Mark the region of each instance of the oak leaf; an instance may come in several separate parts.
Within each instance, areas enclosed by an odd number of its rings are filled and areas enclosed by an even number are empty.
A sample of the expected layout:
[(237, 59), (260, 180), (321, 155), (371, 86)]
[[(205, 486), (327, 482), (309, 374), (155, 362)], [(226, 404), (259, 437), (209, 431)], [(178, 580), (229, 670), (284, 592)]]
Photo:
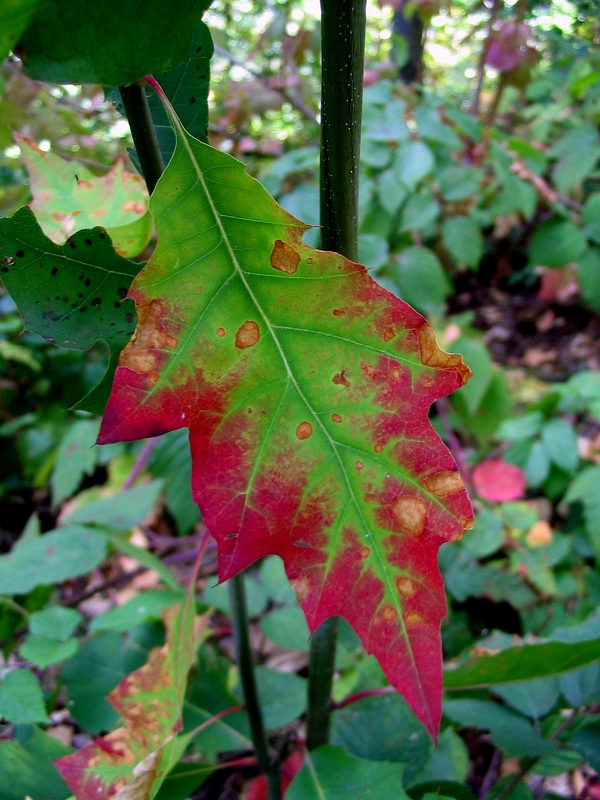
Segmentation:
[(442, 658), (439, 625), (446, 612), (444, 590), (436, 559), (440, 544), (460, 537), (472, 524), (472, 509), (453, 459), (428, 422), (429, 404), (461, 386), (470, 374), (461, 357), (440, 351), (430, 325), (412, 308), (375, 283), (365, 268), (339, 255), (310, 248), (301, 239), (308, 227), (283, 210), (235, 159), (190, 137), (170, 108), (177, 141), (175, 152), (150, 201), (158, 232), (158, 248), (131, 288), (139, 319), (135, 335), (123, 351), (100, 432), (99, 443), (138, 439), (188, 426), (193, 460), (192, 490), (207, 525), (219, 544), (219, 578), (224, 581), (264, 555), (279, 554), (312, 631), (332, 614), (345, 617), (433, 735), (437, 732), (441, 713)]

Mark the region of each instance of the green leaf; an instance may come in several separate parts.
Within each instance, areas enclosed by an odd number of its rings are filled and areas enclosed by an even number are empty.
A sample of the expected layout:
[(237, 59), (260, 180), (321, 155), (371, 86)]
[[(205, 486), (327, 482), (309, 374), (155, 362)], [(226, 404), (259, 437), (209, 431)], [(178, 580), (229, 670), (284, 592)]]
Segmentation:
[(592, 663), (600, 657), (600, 636), (576, 642), (549, 641), (533, 644), (523, 644), (494, 653), (468, 656), (459, 666), (445, 668), (444, 685), (446, 689), (470, 689), (558, 675)]
[(529, 263), (534, 266), (561, 267), (577, 260), (586, 248), (586, 239), (580, 228), (571, 220), (555, 217), (544, 222), (536, 229), (529, 243)]
[(78, 646), (78, 641), (76, 637), (72, 637), (64, 641), (52, 637), (44, 636), (29, 636), (19, 649), (21, 656), (37, 666), (43, 669), (52, 664), (67, 660), (76, 653)]
[(464, 200), (480, 193), (481, 189), (482, 174), (482, 170), (476, 167), (460, 165), (456, 165), (445, 169), (441, 174), (439, 178), (439, 184), (442, 197), (449, 202), (456, 202)]
[(155, 571), (162, 579), (165, 585), (173, 591), (178, 592), (181, 588), (176, 578), (168, 566), (149, 550), (143, 547), (139, 547), (131, 542), (128, 537), (122, 535), (122, 533), (113, 533), (107, 532), (107, 538), (112, 548), (118, 552), (124, 553), (139, 562), (150, 570)]
[(29, 174), (30, 189), (34, 199), (29, 205), (46, 236), (57, 244), (64, 244), (73, 233), (101, 224), (110, 237), (116, 252), (120, 255), (129, 258), (139, 255), (148, 243), (153, 231), (153, 223), (148, 211), (148, 195), (144, 181), (141, 177), (125, 170), (121, 160), (117, 161), (106, 175), (98, 177), (84, 165), (63, 159), (53, 153), (40, 150), (35, 144), (25, 137), (15, 133), (15, 140), (21, 150), (21, 156)]
[(496, 435), (498, 439), (505, 440), (518, 441), (532, 437), (539, 433), (541, 429), (543, 421), (543, 416), (541, 412), (533, 412), (519, 418), (505, 420), (499, 427)]
[(471, 727), (489, 731), (494, 743), (510, 756), (536, 756), (541, 755), (551, 749), (552, 745), (544, 740), (534, 732), (533, 726), (522, 716), (506, 708), (489, 701), (465, 699), (444, 701), (444, 715), (459, 725)]
[(124, 632), (139, 624), (148, 620), (160, 620), (163, 610), (181, 600), (183, 590), (179, 593), (169, 590), (152, 590), (142, 592), (124, 603), (94, 617), (90, 625), (90, 631), (103, 630), (111, 630), (119, 632)]
[(56, 739), (35, 726), (30, 737), (26, 744), (15, 740), (2, 742), (0, 746), (0, 774), (3, 778), (0, 793), (1, 800), (21, 800), (28, 796), (35, 800), (65, 800), (71, 793), (54, 766), (53, 762), (60, 757), (72, 752), (72, 748), (66, 747)]
[(74, 609), (58, 606), (51, 606), (43, 610), (32, 613), (29, 618), (29, 629), (31, 633), (37, 636), (50, 636), (62, 641), (66, 641), (76, 629), (83, 619), (82, 615)]
[(423, 726), (411, 711), (402, 697), (392, 694), (371, 696), (351, 704), (333, 713), (331, 737), (332, 744), (341, 745), (350, 755), (375, 761), (387, 761), (405, 764), (405, 780), (408, 785), (424, 767), (433, 749), (430, 741)]
[(55, 762), (57, 768), (66, 782), (78, 797), (110, 797), (126, 788), (130, 797), (153, 799), (170, 769), (180, 758), (189, 741), (190, 736), (176, 737), (181, 727), (181, 715), (188, 674), (194, 662), (197, 648), (207, 635), (208, 617), (196, 619), (194, 594), (196, 578), (194, 573), (184, 602), (165, 611), (164, 618), (167, 634), (165, 645), (150, 652), (147, 663), (128, 675), (110, 692), (109, 701), (123, 719), (124, 725), (106, 736)]
[(491, 511), (483, 509), (476, 514), (474, 526), (472, 530), (466, 534), (464, 541), (464, 547), (473, 555), (479, 558), (484, 558), (496, 552), (504, 543), (504, 538), (502, 522), (498, 516)]
[(50, 721), (45, 709), (42, 690), (38, 681), (31, 671), (22, 668), (8, 672), (0, 684), (0, 715), (13, 724), (42, 723), (49, 723)]
[(464, 112), (454, 106), (450, 105), (444, 108), (444, 115), (452, 122), (459, 132), (468, 137), (475, 143), (479, 143), (482, 138), (482, 125), (477, 119), (470, 114)]
[(402, 788), (402, 780), (403, 766), (399, 764), (388, 764), (384, 762), (373, 762), (347, 755), (340, 747), (326, 745), (310, 752), (306, 752), (304, 765), (294, 778), (286, 793), (286, 800), (307, 800), (307, 798), (318, 798), (324, 800), (370, 800), (409, 800)]
[(88, 350), (98, 339), (105, 340), (111, 351), (111, 362), (102, 382), (80, 407), (101, 413), (106, 400), (120, 351), (132, 335), (135, 327), (134, 305), (126, 298), (132, 279), (142, 266), (117, 255), (107, 234), (100, 228), (77, 232), (63, 245), (57, 245), (45, 236), (31, 211), (27, 207), (19, 209), (11, 218), (0, 219), (0, 273), (6, 288), (19, 308), (27, 327), (52, 343), (70, 349)]
[(410, 195), (401, 213), (400, 228), (400, 232), (424, 231), (434, 224), (438, 220), (440, 213), (440, 206), (432, 192), (428, 189), (422, 189), (418, 192)]
[(570, 740), (569, 744), (576, 749), (588, 762), (593, 769), (600, 772), (600, 722), (593, 721), (578, 730)]
[(484, 240), (478, 225), (470, 217), (456, 216), (444, 220), (442, 227), (442, 240), (444, 245), (448, 250), (457, 264), (464, 264), (473, 269), (477, 268), (482, 257), (484, 249)]
[(258, 667), (255, 672), (256, 676), (257, 688), (264, 720), (265, 727), (268, 731), (280, 728), (297, 719), (304, 712), (306, 701), (306, 680), (293, 673), (284, 673), (263, 667)]
[(469, 754), (464, 741), (451, 726), (443, 731), (439, 737), (438, 746), (431, 753), (429, 758), (422, 771), (408, 784), (411, 788), (411, 796), (413, 796), (412, 787), (424, 783), (432, 783), (436, 781), (449, 781), (462, 782), (466, 780), (469, 767)]
[(124, 491), (120, 491), (111, 496), (89, 502), (76, 508), (63, 519), (63, 524), (68, 525), (84, 524), (100, 526), (109, 529), (128, 531), (135, 525), (140, 525), (157, 504), (158, 498), (162, 488), (162, 481), (158, 480)]
[(397, 179), (411, 190), (414, 190), (417, 185), (433, 170), (435, 163), (433, 154), (428, 146), (422, 142), (416, 141), (410, 141), (402, 144), (395, 154), (392, 167), (394, 173)]
[(145, 75), (172, 69), (185, 58), (191, 35), (208, 4), (208, 0), (183, 0), (167, 12), (162, 0), (146, 0), (141, 11), (138, 0), (122, 0), (91, 4), (86, 0), (54, 0), (43, 5), (21, 41), (26, 55), (25, 66), (27, 72), (33, 79), (58, 83), (97, 83), (110, 86), (132, 84)]
[(398, 284), (399, 294), (403, 299), (425, 314), (433, 316), (442, 316), (445, 306), (445, 301), (451, 291), (451, 285), (436, 255), (426, 247), (410, 247), (405, 249), (397, 259), (394, 274)]
[(560, 676), (560, 689), (567, 702), (574, 706), (581, 706), (600, 701), (600, 661), (570, 672)]
[(474, 414), (479, 407), (491, 382), (493, 374), (492, 360), (484, 343), (478, 340), (463, 335), (453, 343), (453, 349), (462, 354), (466, 362), (470, 364), (473, 372), (473, 378), (455, 394), (454, 400), (460, 399), (466, 406), (470, 414)]
[(310, 634), (302, 611), (298, 605), (276, 608), (261, 619), (261, 628), (263, 632), (269, 639), (282, 647), (302, 651), (308, 651)]
[(577, 435), (572, 426), (564, 420), (558, 419), (552, 419), (542, 426), (541, 439), (550, 458), (554, 464), (565, 471), (573, 474), (579, 462)]
[(408, 192), (406, 188), (397, 178), (393, 170), (389, 169), (382, 172), (377, 181), (379, 203), (389, 214), (395, 214), (404, 202), (408, 196)]
[(358, 241), (359, 260), (368, 268), (376, 269), (383, 266), (388, 262), (389, 256), (389, 246), (387, 240), (374, 234), (360, 234)]
[(582, 182), (594, 169), (600, 157), (600, 148), (597, 144), (588, 147), (572, 149), (562, 155), (555, 164), (552, 170), (552, 179), (559, 192), (566, 193)]
[(0, 556), (0, 593), (9, 595), (26, 594), (37, 586), (49, 585), (61, 582), (71, 578), (86, 574), (103, 561), (106, 553), (106, 538), (103, 533), (81, 526), (73, 526), (68, 528), (51, 531), (36, 539), (17, 544), (9, 554)]
[[(361, 634), (367, 650), (376, 652), (390, 678), (434, 730), (440, 681), (438, 627), (446, 603), (436, 570), (437, 546), (469, 526), (471, 511), (453, 460), (430, 428), (426, 411), (435, 397), (461, 385), (468, 375), (460, 357), (440, 353), (422, 316), (374, 283), (365, 269), (333, 253), (314, 250), (301, 241), (307, 227), (283, 211), (234, 159), (189, 137), (173, 113), (177, 149), (150, 202), (159, 237), (157, 250), (133, 289), (140, 315), (136, 337), (123, 353), (101, 431), (102, 443), (140, 438), (188, 426), (193, 456), (193, 490), (207, 526), (219, 540), (219, 578), (226, 579), (262, 556), (275, 553), (283, 557), (311, 630), (330, 615), (344, 615)], [(411, 572), (415, 557), (419, 575)]]
[(598, 560), (600, 560), (600, 465), (594, 465), (585, 468), (579, 472), (569, 487), (564, 498), (564, 503), (570, 503), (577, 500), (581, 501), (583, 507), (586, 532)]
[(94, 471), (101, 453), (101, 449), (95, 446), (100, 424), (99, 420), (82, 419), (74, 422), (61, 442), (58, 448), (54, 465), (50, 478), (50, 484), (54, 506), (58, 507), (63, 501), (74, 494), (85, 475), (91, 475)]
[(40, 0), (3, 0), (0, 3), (0, 64), (4, 61), (34, 17), (40, 4)]
[(560, 694), (559, 679), (555, 676), (540, 678), (494, 687), (494, 693), (504, 700), (509, 706), (532, 719), (539, 719), (545, 716), (556, 707)]
[(115, 631), (105, 631), (97, 634), (82, 645), (77, 652), (62, 668), (61, 679), (65, 686), (68, 700), (66, 705), (70, 713), (82, 728), (92, 734), (112, 728), (118, 720), (118, 714), (105, 698), (127, 674), (143, 665), (148, 655), (149, 647), (130, 636), (126, 639)]
[(582, 220), (585, 235), (595, 243), (600, 245), (600, 192), (594, 192), (586, 200), (583, 207)]
[(579, 259), (577, 265), (581, 294), (588, 305), (597, 312), (600, 313), (600, 250), (596, 247), (590, 247)]
[(152, 451), (148, 464), (150, 472), (154, 477), (162, 479), (165, 505), (170, 515), (174, 518), (179, 534), (185, 535), (200, 518), (199, 510), (192, 497), (191, 488), (191, 457), (189, 443), (189, 436), (187, 430), (172, 432), (161, 437), (156, 443)]

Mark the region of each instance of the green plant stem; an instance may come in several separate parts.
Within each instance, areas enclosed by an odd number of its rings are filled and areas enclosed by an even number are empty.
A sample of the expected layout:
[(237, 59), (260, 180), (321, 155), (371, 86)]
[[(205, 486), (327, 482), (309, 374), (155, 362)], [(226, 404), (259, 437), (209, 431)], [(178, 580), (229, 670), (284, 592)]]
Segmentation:
[(278, 761), (270, 751), (264, 727), (262, 712), (258, 697), (248, 631), (248, 621), (243, 573), (239, 573), (228, 581), (230, 604), (237, 662), (247, 712), (257, 761), (266, 776), (267, 782), (267, 800), (280, 800), (281, 794), (280, 767)]
[(164, 170), (164, 165), (158, 142), (145, 91), (145, 87), (138, 84), (133, 84), (128, 86), (120, 86), (119, 91), (130, 127), (132, 136), (140, 162), (141, 167), (148, 189), (151, 194)]
[[(320, 191), (321, 248), (338, 252), (352, 260), (358, 260), (358, 194), (366, 15), (366, 0), (321, 0), (321, 53), (322, 57)], [(327, 742), (329, 737), (332, 686), (339, 619), (332, 618), (325, 621), (312, 636), (309, 659), (308, 694), (306, 732), (308, 749), (313, 749)]]

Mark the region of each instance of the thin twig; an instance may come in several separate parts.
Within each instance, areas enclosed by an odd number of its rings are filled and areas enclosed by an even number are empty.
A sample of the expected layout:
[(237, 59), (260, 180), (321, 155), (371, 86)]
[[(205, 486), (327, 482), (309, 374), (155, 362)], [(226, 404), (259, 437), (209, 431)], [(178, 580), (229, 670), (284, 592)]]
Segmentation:
[(125, 491), (131, 488), (145, 467), (148, 460), (157, 441), (157, 437), (150, 439), (145, 443), (136, 460), (131, 471), (124, 483), (121, 490)]

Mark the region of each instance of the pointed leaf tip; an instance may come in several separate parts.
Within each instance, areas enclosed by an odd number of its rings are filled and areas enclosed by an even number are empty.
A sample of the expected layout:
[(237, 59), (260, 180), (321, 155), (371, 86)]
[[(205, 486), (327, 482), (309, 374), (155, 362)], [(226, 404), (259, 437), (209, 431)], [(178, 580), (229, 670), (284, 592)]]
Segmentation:
[(193, 457), (192, 492), (219, 547), (219, 575), (225, 580), (264, 555), (279, 554), (312, 630), (328, 617), (340, 614), (355, 628), (369, 653), (375, 654), (390, 682), (402, 693), (433, 736), (441, 716), (442, 655), (439, 628), (447, 609), (436, 554), (441, 543), (459, 538), (472, 523), (472, 510), (455, 462), (427, 420), (430, 403), (460, 387), (471, 374), (460, 356), (441, 352), (429, 325), (416, 311), (374, 282), (365, 268), (334, 253), (311, 249), (300, 238), (307, 227), (284, 211), (235, 159), (190, 138), (174, 116), (177, 149), (150, 202), (160, 238), (154, 256), (131, 287), (140, 319), (135, 336), (123, 352), (100, 434), (101, 443), (141, 438), (188, 426)]

